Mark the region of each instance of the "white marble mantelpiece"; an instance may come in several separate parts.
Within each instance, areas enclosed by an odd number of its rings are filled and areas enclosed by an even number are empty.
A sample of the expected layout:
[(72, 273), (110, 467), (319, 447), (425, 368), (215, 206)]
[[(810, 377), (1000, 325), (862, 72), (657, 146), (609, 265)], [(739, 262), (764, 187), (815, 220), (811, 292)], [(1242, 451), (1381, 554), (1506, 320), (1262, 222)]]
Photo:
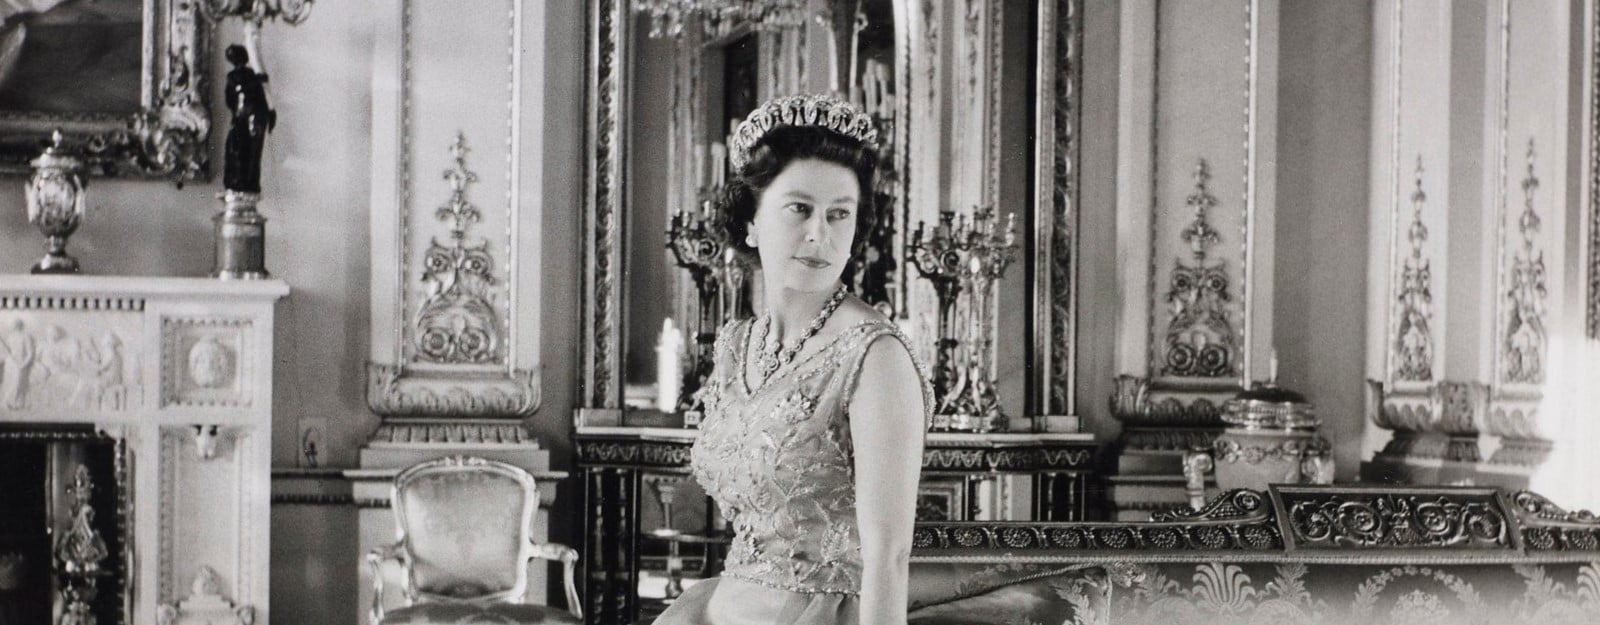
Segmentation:
[[(268, 621), (269, 505), (274, 303), (290, 291), (280, 280), (224, 281), (203, 278), (0, 275), (0, 421), (48, 424), (93, 424), (97, 430), (125, 441), (134, 497), (128, 504), (131, 521), (131, 624), (142, 625)], [(216, 620), (223, 613), (232, 614), (232, 621)]]

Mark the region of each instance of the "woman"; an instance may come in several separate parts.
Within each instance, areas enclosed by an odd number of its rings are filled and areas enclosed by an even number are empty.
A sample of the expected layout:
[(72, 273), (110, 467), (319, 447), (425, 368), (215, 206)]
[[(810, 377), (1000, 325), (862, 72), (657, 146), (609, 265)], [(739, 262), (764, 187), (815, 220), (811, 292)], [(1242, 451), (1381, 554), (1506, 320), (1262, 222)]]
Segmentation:
[(877, 310), (846, 292), (840, 279), (873, 224), (872, 198), (876, 133), (869, 118), (841, 101), (821, 96), (796, 96), (764, 102), (739, 126), (729, 151), (735, 177), (723, 199), (732, 242), (759, 260), (763, 275), (765, 312), (754, 319), (731, 322), (719, 333), (712, 376), (703, 390), (706, 416), (692, 454), (693, 472), (737, 531), (721, 577), (692, 586), (656, 621), (657, 625), (906, 623), (909, 550), (930, 390), (912, 356), (907, 339)]

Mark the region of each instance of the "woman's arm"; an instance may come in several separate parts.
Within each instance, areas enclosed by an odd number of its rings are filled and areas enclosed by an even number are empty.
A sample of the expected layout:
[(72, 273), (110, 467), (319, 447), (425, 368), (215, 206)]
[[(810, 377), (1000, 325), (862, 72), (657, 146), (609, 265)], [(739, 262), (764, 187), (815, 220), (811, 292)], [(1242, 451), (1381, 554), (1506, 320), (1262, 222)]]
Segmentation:
[(856, 504), (863, 563), (860, 622), (889, 625), (906, 623), (909, 559), (925, 432), (922, 384), (905, 345), (888, 334), (874, 341), (868, 348), (850, 405), (850, 426), (854, 449)]

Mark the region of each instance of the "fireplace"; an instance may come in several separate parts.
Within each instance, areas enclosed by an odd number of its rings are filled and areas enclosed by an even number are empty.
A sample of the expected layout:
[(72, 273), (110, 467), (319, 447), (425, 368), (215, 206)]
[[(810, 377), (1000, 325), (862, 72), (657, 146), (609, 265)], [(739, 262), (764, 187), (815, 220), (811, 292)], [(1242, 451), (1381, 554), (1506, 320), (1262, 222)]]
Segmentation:
[(247, 625), (270, 622), (267, 608), (272, 386), (273, 304), (289, 290), (277, 280), (225, 281), (189, 278), (0, 275), (0, 625)]
[(128, 487), (125, 445), (87, 425), (0, 423), (0, 511), (0, 583), (0, 625), (55, 625), (66, 615), (74, 616), (78, 622), (99, 625), (122, 625), (128, 622)]

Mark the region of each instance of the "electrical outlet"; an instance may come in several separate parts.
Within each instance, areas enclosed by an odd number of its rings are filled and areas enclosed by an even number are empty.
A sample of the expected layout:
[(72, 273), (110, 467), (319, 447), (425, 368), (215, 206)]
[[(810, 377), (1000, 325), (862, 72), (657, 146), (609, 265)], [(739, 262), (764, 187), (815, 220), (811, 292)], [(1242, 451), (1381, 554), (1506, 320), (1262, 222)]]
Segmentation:
[(315, 468), (328, 462), (326, 443), (327, 421), (326, 417), (302, 417), (298, 422), (297, 451), (297, 465), (304, 468)]

